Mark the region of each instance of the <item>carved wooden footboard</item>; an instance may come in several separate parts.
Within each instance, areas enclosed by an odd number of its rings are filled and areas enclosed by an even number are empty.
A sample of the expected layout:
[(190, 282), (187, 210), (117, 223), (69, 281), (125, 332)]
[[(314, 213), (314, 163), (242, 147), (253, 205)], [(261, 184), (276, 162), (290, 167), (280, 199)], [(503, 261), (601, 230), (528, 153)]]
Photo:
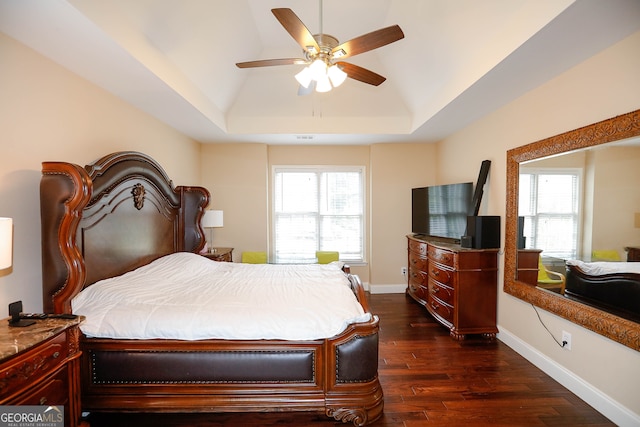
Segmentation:
[[(123, 340), (82, 337), (82, 408), (86, 411), (203, 412), (288, 411), (318, 411), (336, 419), (359, 425), (369, 424), (382, 416), (383, 396), (377, 373), (378, 357), (378, 318), (372, 314), (371, 321), (353, 324), (337, 336), (314, 341), (160, 340)], [(167, 254), (182, 251), (197, 252), (205, 245), (200, 220), (209, 200), (209, 191), (200, 187), (174, 187), (160, 166), (145, 154), (122, 152), (109, 155), (85, 167), (63, 162), (44, 162), (41, 186), (42, 249), (43, 257), (43, 301), (46, 312), (67, 313), (71, 312), (71, 299), (84, 288), (99, 280), (122, 274)], [(363, 287), (356, 276), (349, 275), (353, 291), (366, 312), (370, 312)]]

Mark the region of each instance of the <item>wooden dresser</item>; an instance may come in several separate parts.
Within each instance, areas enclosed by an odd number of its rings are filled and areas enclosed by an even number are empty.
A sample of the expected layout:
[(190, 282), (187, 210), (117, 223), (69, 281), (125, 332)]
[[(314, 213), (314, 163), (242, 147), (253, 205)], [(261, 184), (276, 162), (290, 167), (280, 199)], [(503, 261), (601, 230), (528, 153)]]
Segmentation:
[(419, 239), (413, 236), (408, 236), (408, 284), (407, 293), (420, 304), (426, 307), (429, 313), (439, 322), (448, 328), (452, 337), (459, 340), (464, 339), (466, 334), (480, 334), (493, 339), (498, 331), (496, 326), (498, 261), (497, 257), (498, 249), (467, 249), (454, 244)]
[(64, 425), (72, 427), (81, 425), (79, 362), (80, 353), (79, 348), (79, 325), (83, 318), (73, 319), (50, 319), (37, 320), (35, 324), (27, 327), (8, 327), (8, 319), (0, 319), (0, 405), (21, 405), (64, 406)]

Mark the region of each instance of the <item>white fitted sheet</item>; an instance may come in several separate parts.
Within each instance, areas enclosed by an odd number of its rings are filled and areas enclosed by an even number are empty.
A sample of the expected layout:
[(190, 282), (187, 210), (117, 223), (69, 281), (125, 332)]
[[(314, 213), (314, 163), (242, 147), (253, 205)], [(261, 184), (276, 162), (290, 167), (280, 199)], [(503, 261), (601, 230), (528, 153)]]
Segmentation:
[(578, 260), (567, 260), (567, 264), (576, 266), (585, 273), (589, 275), (595, 276), (622, 273), (631, 273), (640, 274), (640, 263), (636, 262), (609, 262), (605, 261), (597, 262), (585, 262)]
[(353, 293), (346, 275), (341, 270), (342, 263), (303, 265), (244, 264), (212, 261), (193, 253), (177, 253), (169, 255), (121, 276), (100, 281), (85, 289), (72, 300), (73, 313), (87, 317), (80, 327), (87, 336), (96, 337), (134, 339), (153, 339), (157, 338), (190, 340), (209, 339), (262, 339), (311, 340), (331, 337), (341, 332), (351, 323), (368, 321), (371, 315), (365, 312)]

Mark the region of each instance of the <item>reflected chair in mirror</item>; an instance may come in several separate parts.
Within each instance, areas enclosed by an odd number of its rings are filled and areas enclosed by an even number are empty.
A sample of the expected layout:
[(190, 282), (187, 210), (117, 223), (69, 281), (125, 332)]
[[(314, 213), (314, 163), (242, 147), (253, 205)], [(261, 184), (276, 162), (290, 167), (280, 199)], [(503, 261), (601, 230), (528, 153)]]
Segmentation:
[(622, 260), (618, 251), (614, 250), (593, 250), (592, 253), (592, 261), (620, 261)]
[(321, 264), (327, 264), (334, 261), (338, 261), (339, 259), (339, 252), (335, 251), (316, 251), (316, 258), (318, 263)]
[(267, 264), (267, 253), (264, 251), (249, 251), (247, 252), (242, 252), (242, 260), (241, 258), (242, 263), (257, 264)]
[(542, 257), (539, 257), (538, 276), (537, 287), (558, 292), (564, 296), (566, 280), (564, 275), (560, 273), (550, 270), (546, 268), (542, 261)]

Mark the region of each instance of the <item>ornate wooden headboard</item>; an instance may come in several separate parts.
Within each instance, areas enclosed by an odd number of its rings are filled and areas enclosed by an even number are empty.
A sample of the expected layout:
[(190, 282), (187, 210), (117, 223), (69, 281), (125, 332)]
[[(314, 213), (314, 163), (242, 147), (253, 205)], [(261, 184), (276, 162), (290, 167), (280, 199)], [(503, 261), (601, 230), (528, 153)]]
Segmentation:
[(117, 152), (106, 156), (84, 167), (64, 162), (43, 162), (40, 188), (42, 240), (43, 307), (45, 313), (71, 313), (71, 298), (85, 287), (99, 280), (127, 272), (167, 254), (182, 251), (197, 252), (203, 248), (205, 242), (200, 220), (211, 196), (205, 188), (179, 186), (175, 188), (161, 166), (145, 154), (134, 152)]

